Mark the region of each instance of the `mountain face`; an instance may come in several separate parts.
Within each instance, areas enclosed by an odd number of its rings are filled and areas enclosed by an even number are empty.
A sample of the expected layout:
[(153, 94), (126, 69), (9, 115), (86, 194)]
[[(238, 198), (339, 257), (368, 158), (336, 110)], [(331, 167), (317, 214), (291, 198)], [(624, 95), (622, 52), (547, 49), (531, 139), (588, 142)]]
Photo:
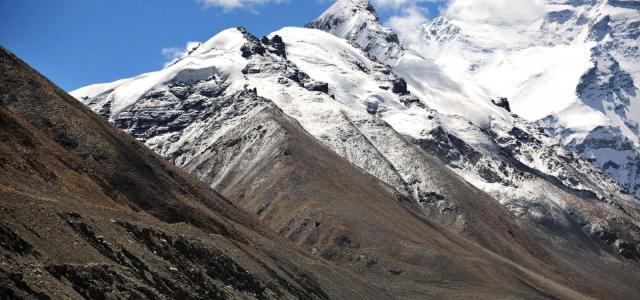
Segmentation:
[(636, 1), (602, 1), (544, 1), (539, 16), (516, 24), (485, 20), (481, 22), (465, 19), (454, 13), (440, 17), (418, 29), (421, 41), (412, 43), (413, 48), (421, 50), (451, 73), (464, 74), (473, 78), (492, 93), (509, 99), (514, 113), (545, 128), (556, 139), (596, 165), (636, 195), (640, 195), (638, 171), (638, 124), (639, 120), (638, 89), (640, 61), (638, 36), (640, 32), (640, 8)]
[(123, 298), (149, 299), (272, 298), (368, 298), (382, 295), (391, 296), (346, 270), (299, 250), (277, 234), (262, 229), (254, 217), (235, 207), (230, 201), (161, 158), (137, 141), (88, 109), (2, 48), (0, 54), (0, 220), (0, 296), (7, 299), (100, 299)]
[[(638, 271), (618, 259), (603, 259), (587, 236), (570, 244), (558, 246), (563, 240), (543, 235), (532, 225), (517, 222), (489, 196), (475, 189), (433, 157), (423, 154), (422, 160), (440, 180), (443, 193), (458, 200), (459, 206), (469, 212), (467, 220), (474, 225), (461, 233), (440, 226), (421, 213), (417, 203), (398, 196), (393, 188), (357, 167), (322, 144), (272, 102), (247, 89), (227, 98), (208, 98), (208, 102), (221, 102), (217, 112), (232, 106), (243, 113), (242, 121), (215, 140), (188, 168), (194, 173), (218, 174), (216, 184), (234, 202), (257, 213), (260, 222), (235, 207), (228, 200), (153, 154), (150, 150), (93, 113), (3, 49), (0, 59), (0, 126), (2, 218), (0, 229), (2, 260), (0, 275), (3, 296), (33, 299), (66, 298), (141, 298), (158, 299), (253, 298), (351, 299), (432, 297), (443, 298), (493, 297), (541, 299), (551, 297), (582, 299), (586, 297), (628, 298), (637, 293), (633, 280)], [(274, 228), (297, 246), (260, 226)], [(233, 117), (212, 117), (223, 123)]]
[[(561, 216), (568, 211), (574, 221), (582, 224), (585, 231), (602, 236), (614, 222), (595, 221), (583, 206), (584, 200), (565, 201), (567, 192), (582, 199), (594, 199), (617, 211), (605, 219), (612, 221), (623, 215), (629, 216), (625, 211), (637, 211), (638, 202), (620, 183), (613, 180), (592, 164), (592, 159), (580, 158), (572, 151), (558, 144), (556, 136), (551, 135), (544, 124), (530, 122), (516, 114), (511, 114), (515, 104), (502, 97), (491, 97), (491, 92), (459, 76), (460, 72), (442, 67), (448, 65), (423, 54), (434, 52), (433, 47), (426, 49), (409, 46), (397, 56), (385, 58), (377, 56), (377, 60), (384, 62), (392, 73), (406, 80), (409, 94), (416, 96), (431, 114), (424, 118), (418, 119), (413, 111), (402, 117), (378, 114), (396, 130), (424, 150), (439, 158), (466, 180), (490, 194), (517, 216), (536, 220), (542, 223), (565, 222)], [(424, 37), (431, 33), (431, 40), (440, 44), (442, 53), (453, 53), (446, 48), (455, 41), (476, 52), (475, 56), (465, 53), (451, 54), (452, 60), (459, 57), (481, 57), (488, 52), (460, 37), (461, 29), (453, 25), (443, 17), (432, 22), (440, 27), (436, 29), (424, 29)], [(335, 12), (334, 19), (348, 19), (360, 5), (358, 1), (339, 1), (327, 12)], [(326, 27), (321, 28), (356, 45), (364, 44), (352, 35), (345, 35), (341, 27)], [(366, 18), (356, 17), (353, 26), (357, 28), (380, 28), (381, 24), (371, 24), (375, 17)], [(637, 239), (638, 229), (637, 214), (626, 220), (633, 225), (623, 230), (632, 232), (633, 239)], [(456, 88), (443, 93), (441, 81), (455, 82)], [(629, 156), (629, 143), (618, 142)], [(540, 183), (562, 190), (543, 188), (544, 192), (538, 189)], [(630, 209), (620, 209), (616, 203), (626, 203)], [(309, 26), (315, 26), (323, 22), (314, 21)], [(609, 155), (599, 155), (600, 159), (606, 159)], [(328, 18), (326, 12), (319, 20)], [(373, 12), (360, 9), (360, 13)], [(455, 67), (461, 64), (451, 62)], [(353, 8), (346, 10), (345, 5)]]
[(362, 49), (372, 57), (380, 61), (397, 60), (403, 51), (397, 34), (388, 28), (381, 26), (380, 21), (374, 8), (368, 0), (355, 0), (351, 1), (338, 1), (327, 10), (316, 20), (308, 24), (306, 27), (319, 29), (325, 31), (330, 31), (338, 36), (342, 37)]
[[(636, 293), (637, 259), (640, 255), (640, 204), (630, 191), (581, 154), (561, 143), (545, 125), (515, 114), (516, 99), (494, 96), (492, 90), (443, 67), (437, 59), (395, 41), (393, 32), (383, 27), (369, 2), (341, 0), (305, 28), (285, 28), (259, 39), (240, 27), (223, 31), (164, 69), (111, 83), (88, 86), (71, 94), (174, 164), (217, 189), (233, 202), (256, 214), (264, 224), (310, 252), (357, 273), (364, 273), (368, 281), (399, 296), (464, 297), (464, 289), (486, 297), (494, 293), (523, 297), (533, 288), (544, 293), (538, 297), (580, 298), (589, 295), (602, 298), (625, 298)], [(462, 30), (443, 18), (438, 20), (449, 37), (433, 38), (443, 43), (455, 41)], [(465, 285), (451, 294), (426, 282), (444, 282), (444, 286)], [(461, 257), (481, 255), (480, 265)], [(624, 141), (609, 139), (627, 148)], [(471, 254), (459, 250), (474, 249)]]

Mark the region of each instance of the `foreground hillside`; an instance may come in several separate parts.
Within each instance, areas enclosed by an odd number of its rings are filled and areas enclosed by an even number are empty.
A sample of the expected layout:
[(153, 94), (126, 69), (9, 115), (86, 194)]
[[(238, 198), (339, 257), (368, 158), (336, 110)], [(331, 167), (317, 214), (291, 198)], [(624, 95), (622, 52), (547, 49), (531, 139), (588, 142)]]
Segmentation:
[(0, 55), (0, 230), (0, 297), (5, 298), (93, 298), (205, 299), (212, 298), (368, 298), (386, 294), (352, 274), (296, 249), (275, 234), (261, 229), (254, 219), (232, 205), (226, 199), (171, 165), (120, 130), (103, 120), (2, 48)]

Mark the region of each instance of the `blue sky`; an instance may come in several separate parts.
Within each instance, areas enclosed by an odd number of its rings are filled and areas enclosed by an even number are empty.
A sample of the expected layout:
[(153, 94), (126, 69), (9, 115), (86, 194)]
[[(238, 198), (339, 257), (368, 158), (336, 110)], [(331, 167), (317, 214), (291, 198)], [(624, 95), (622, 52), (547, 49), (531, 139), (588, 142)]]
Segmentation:
[[(229, 10), (215, 6), (206, 6), (195, 0), (59, 0), (0, 0), (0, 44), (13, 52), (64, 89), (69, 91), (89, 84), (113, 81), (162, 68), (167, 59), (162, 53), (162, 48), (183, 47), (189, 41), (204, 41), (222, 30), (232, 27), (243, 26), (256, 35), (261, 36), (285, 26), (301, 26), (317, 18), (333, 1), (303, 0), (291, 0), (284, 3)], [(383, 21), (393, 14), (398, 12), (391, 9), (378, 8)], [(436, 4), (429, 4), (429, 10), (432, 14), (438, 11)]]

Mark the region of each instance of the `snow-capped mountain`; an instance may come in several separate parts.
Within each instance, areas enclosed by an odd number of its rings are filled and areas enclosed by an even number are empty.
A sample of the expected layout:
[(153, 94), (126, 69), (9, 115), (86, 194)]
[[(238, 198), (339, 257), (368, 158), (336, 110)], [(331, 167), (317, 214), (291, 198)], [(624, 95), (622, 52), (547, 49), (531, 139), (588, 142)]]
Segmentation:
[(640, 6), (637, 1), (548, 1), (541, 1), (540, 11), (530, 18), (504, 22), (498, 17), (477, 20), (467, 18), (454, 8), (444, 15), (418, 28), (421, 41), (413, 41), (406, 46), (415, 50), (419, 49), (450, 74), (462, 74), (473, 79), (493, 94), (508, 98), (514, 113), (543, 127), (559, 141), (577, 151), (584, 158), (591, 161), (634, 193), (640, 196), (639, 153), (638, 129), (640, 118), (640, 102), (638, 86), (640, 79)]
[[(505, 99), (491, 98), (491, 91), (440, 67), (437, 62), (411, 49), (405, 50), (395, 41), (393, 32), (381, 25), (371, 5), (366, 1), (340, 0), (317, 20), (307, 26), (321, 28), (285, 28), (260, 39), (240, 28), (223, 31), (165, 69), (110, 83), (90, 86), (74, 91), (72, 95), (132, 134), (158, 153), (215, 187), (224, 186), (226, 175), (242, 164), (234, 159), (221, 164), (212, 150), (220, 146), (221, 137), (238, 133), (237, 140), (245, 139), (236, 128), (267, 105), (274, 105), (299, 122), (305, 130), (333, 151), (388, 185), (399, 200), (419, 203), (421, 213), (451, 228), (468, 233), (492, 247), (483, 232), (484, 221), (468, 203), (468, 199), (456, 192), (445, 178), (432, 172), (436, 158), (471, 184), (487, 193), (511, 212), (514, 218), (532, 221), (553, 236), (570, 239), (581, 234), (571, 229), (577, 226), (618, 254), (628, 258), (638, 257), (640, 250), (640, 204), (628, 191), (592, 164), (561, 145), (541, 127), (510, 113), (513, 104)], [(245, 151), (261, 151), (249, 148)]]
[[(551, 182), (560, 181), (563, 186), (578, 191), (585, 190), (592, 191), (601, 190), (596, 198), (621, 197), (636, 207), (636, 199), (626, 195), (626, 191), (585, 160), (577, 159), (572, 152), (557, 144), (555, 136), (548, 136), (544, 124), (531, 123), (515, 114), (511, 115), (514, 103), (509, 103), (507, 98), (490, 96), (501, 94), (479, 87), (474, 83), (480, 77), (470, 77), (463, 74), (468, 70), (479, 68), (479, 62), (470, 62), (464, 71), (455, 69), (460, 63), (461, 57), (477, 58), (482, 61), (489, 51), (461, 37), (462, 30), (441, 16), (423, 29), (425, 38), (439, 45), (416, 46), (410, 43), (396, 55), (385, 58), (379, 55), (380, 50), (369, 54), (391, 67), (394, 73), (407, 80), (409, 91), (420, 99), (422, 103), (440, 113), (437, 119), (447, 120), (428, 125), (420, 121), (412, 121), (410, 126), (402, 127), (388, 119), (392, 126), (424, 149), (440, 158), (468, 181), (488, 192), (518, 215), (527, 214), (545, 219), (553, 219), (548, 209), (540, 209), (540, 202), (552, 202), (563, 210), (573, 211), (557, 196), (550, 196), (536, 188), (531, 182), (542, 173), (542, 177)], [(376, 17), (362, 18), (363, 10), (357, 10), (363, 1), (339, 1), (327, 12), (333, 12), (333, 17), (323, 13), (319, 20), (351, 20), (350, 26), (354, 28), (368, 28), (366, 36), (370, 36), (372, 32), (389, 32), (377, 22), (371, 22)], [(324, 25), (319, 28), (346, 39), (352, 44), (366, 50), (367, 41), (338, 26), (334, 27)], [(529, 37), (522, 37), (520, 28), (512, 29), (503, 36), (519, 36), (521, 44), (528, 46)], [(442, 95), (443, 87), (433, 80), (434, 76), (457, 86)], [(454, 43), (464, 45), (459, 47), (473, 53), (451, 51)], [(316, 27), (320, 24), (328, 24), (328, 21), (313, 21), (309, 26)], [(470, 26), (480, 32), (495, 32), (487, 29)], [(618, 142), (625, 149), (629, 150), (629, 143)], [(504, 41), (488, 42), (494, 47)], [(576, 31), (568, 25), (566, 31)], [(606, 159), (608, 155), (599, 155), (600, 159)], [(450, 57), (447, 61), (441, 60), (443, 56)], [(477, 38), (485, 43), (487, 39)], [(549, 32), (559, 32), (549, 28)], [(479, 92), (469, 94), (469, 90)], [(633, 158), (638, 156), (630, 153)]]
[(353, 1), (338, 1), (326, 11), (317, 19), (305, 26), (311, 28), (316, 28), (325, 31), (330, 31), (336, 35), (344, 38), (363, 50), (373, 58), (385, 62), (389, 60), (397, 60), (403, 51), (397, 34), (388, 28), (381, 26), (379, 18), (373, 6), (366, 0), (355, 0)]

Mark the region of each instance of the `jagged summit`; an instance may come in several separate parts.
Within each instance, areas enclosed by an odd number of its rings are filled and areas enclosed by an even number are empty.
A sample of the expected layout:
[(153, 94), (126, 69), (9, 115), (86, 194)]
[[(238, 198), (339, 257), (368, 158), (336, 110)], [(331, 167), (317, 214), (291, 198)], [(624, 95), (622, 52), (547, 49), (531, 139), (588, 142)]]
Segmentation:
[[(463, 116), (478, 125), (488, 126), (491, 116), (507, 119), (511, 119), (509, 114), (497, 108), (489, 101), (493, 96), (484, 89), (463, 77), (453, 77), (427, 57), (422, 52), (404, 48), (397, 34), (391, 29), (383, 26), (369, 1), (352, 1), (346, 0), (337, 2), (323, 13), (319, 18), (306, 26), (327, 32), (346, 40), (372, 58), (391, 67), (393, 71), (407, 82), (409, 91), (420, 99), (423, 104), (444, 114)], [(474, 109), (467, 109), (470, 105)]]
[(368, 0), (339, 0), (328, 9), (316, 20), (306, 25), (306, 27), (319, 29), (343, 38), (356, 45), (373, 57), (382, 62), (389, 62), (397, 59), (402, 50), (398, 36), (390, 29), (383, 26), (374, 8)]
[(319, 18), (325, 17), (329, 15), (335, 15), (341, 13), (349, 13), (347, 12), (356, 13), (360, 13), (367, 14), (371, 17), (376, 21), (379, 22), (380, 20), (374, 7), (369, 0), (337, 0), (333, 5), (322, 14)]

